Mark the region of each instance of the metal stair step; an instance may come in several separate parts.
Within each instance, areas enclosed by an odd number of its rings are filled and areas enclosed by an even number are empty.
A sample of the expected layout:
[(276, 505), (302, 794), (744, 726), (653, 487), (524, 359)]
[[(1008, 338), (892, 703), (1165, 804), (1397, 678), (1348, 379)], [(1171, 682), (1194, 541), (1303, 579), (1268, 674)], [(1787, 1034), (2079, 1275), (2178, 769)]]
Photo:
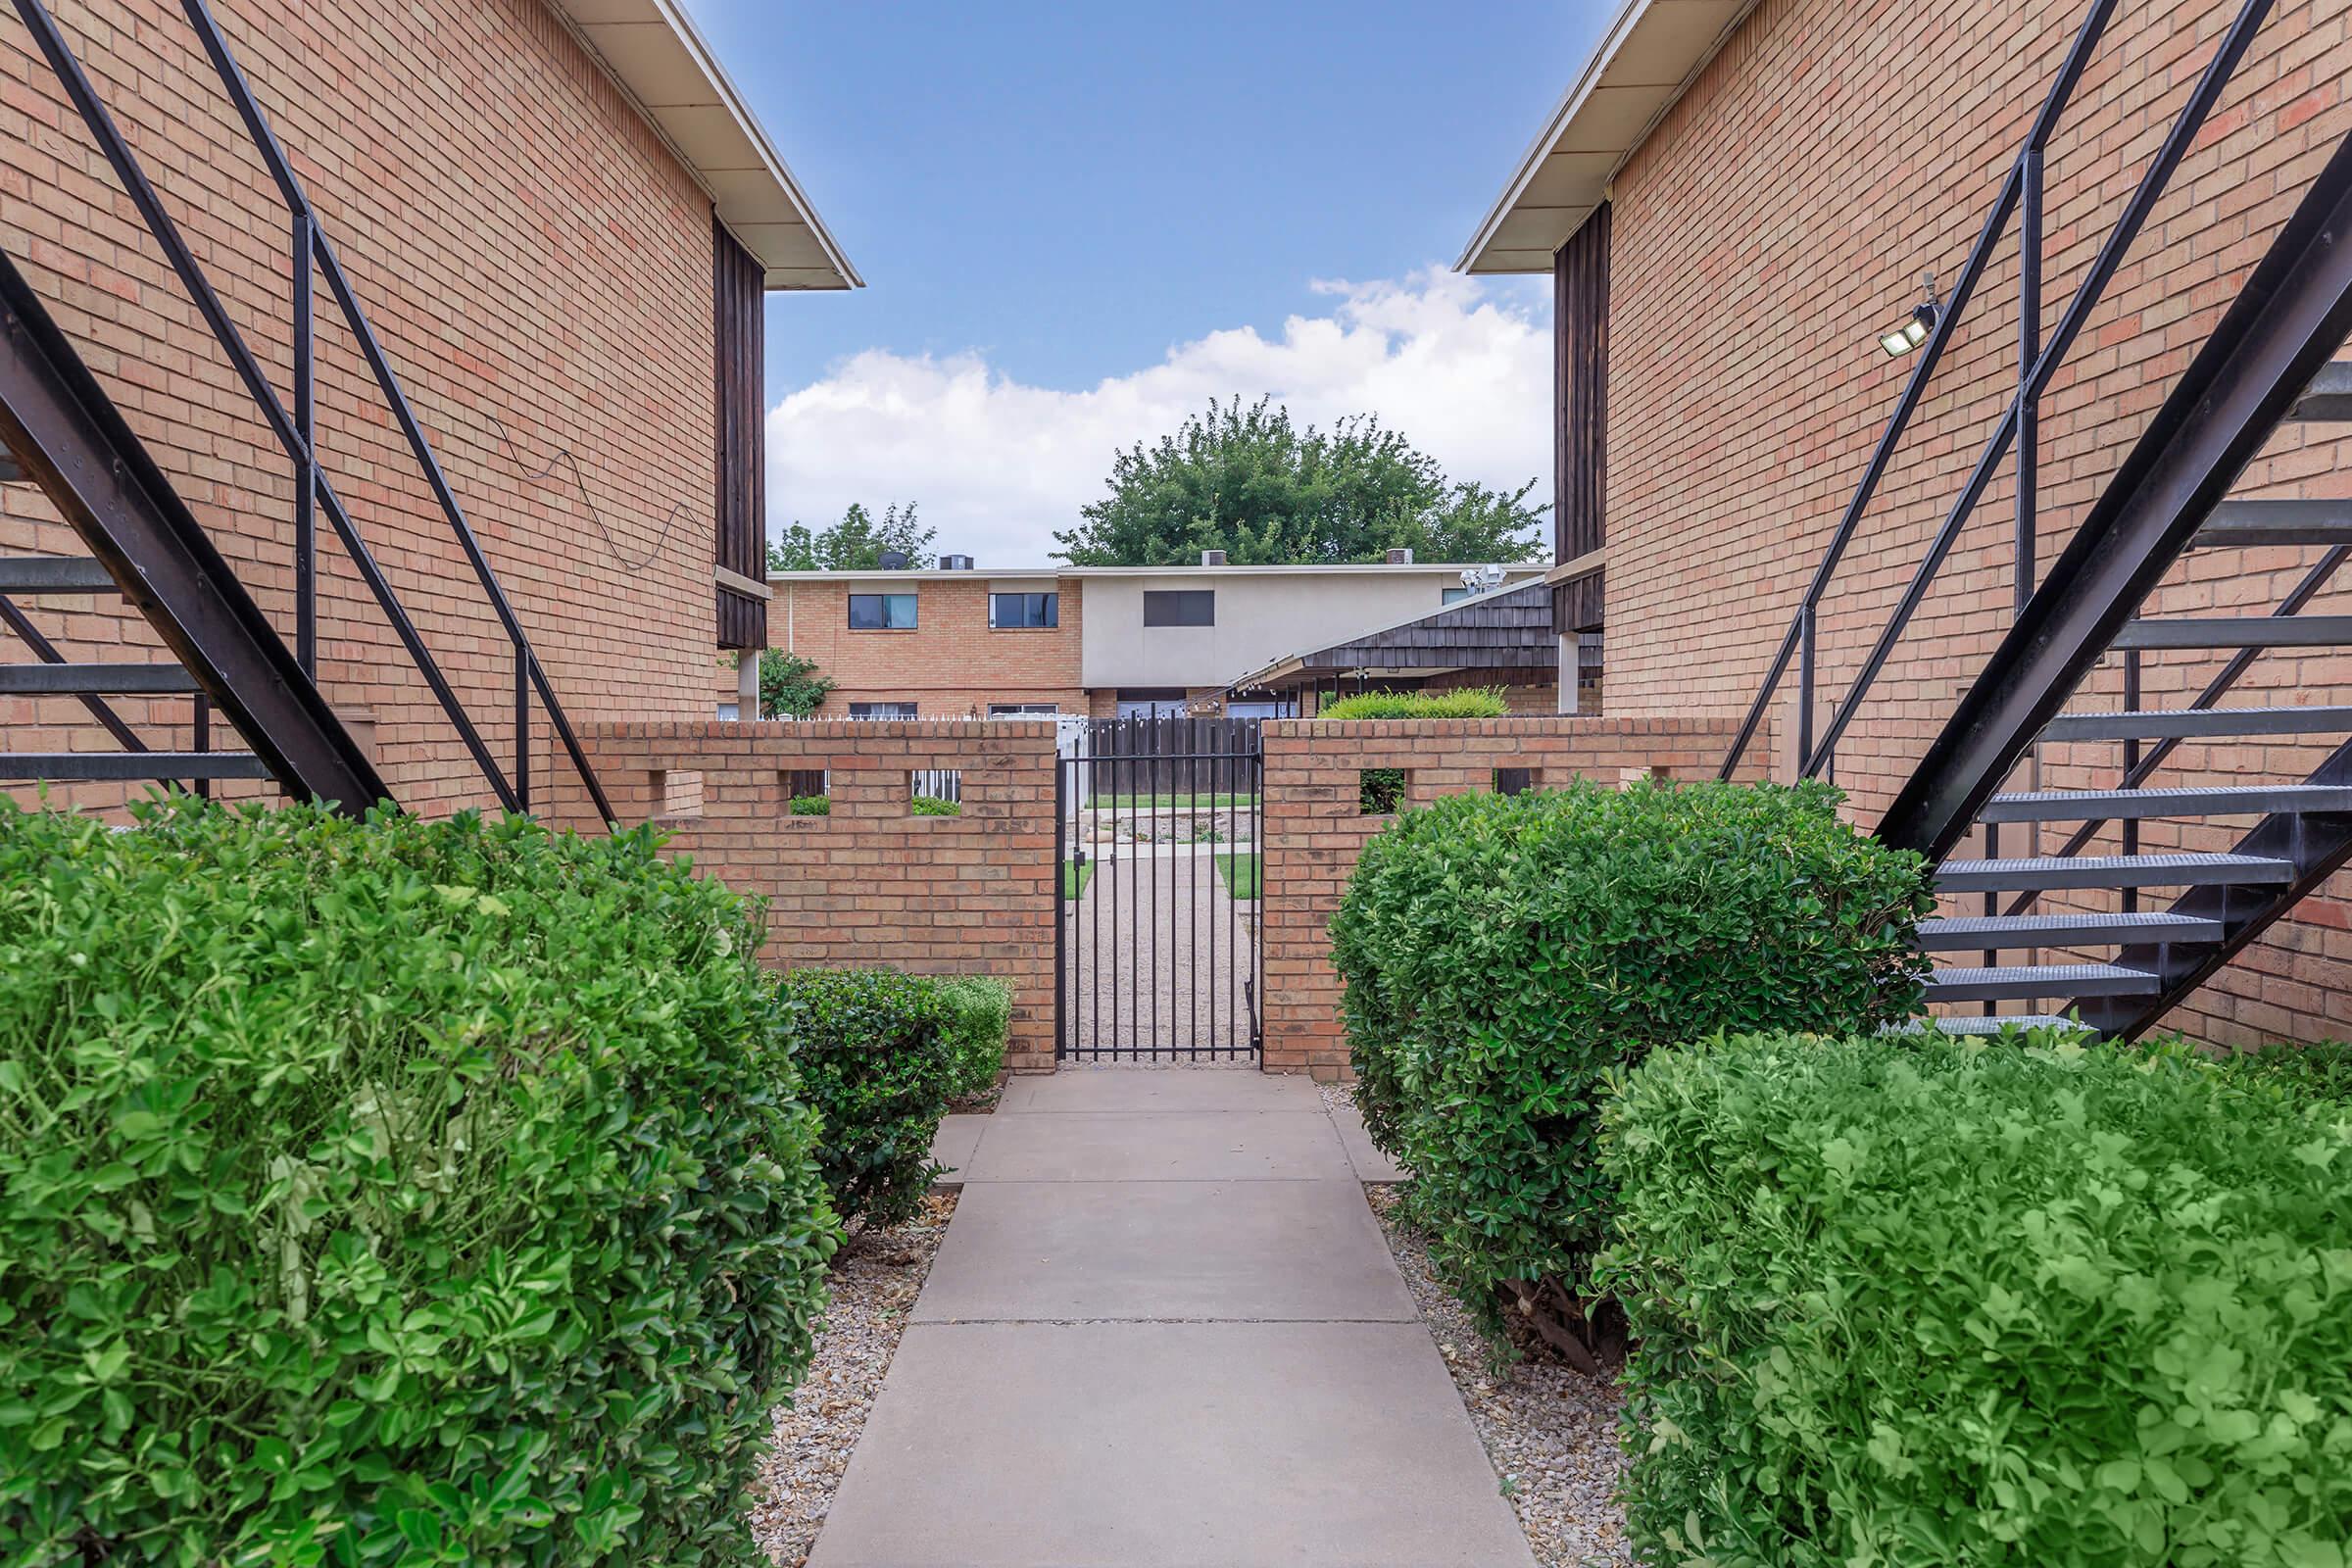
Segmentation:
[(2352, 812), (2352, 786), (2261, 785), (2247, 786), (2190, 787), (2138, 790), (2044, 791), (1992, 796), (1979, 814), (1980, 822), (2007, 822), (2296, 813)]
[(2159, 990), (2159, 977), (2151, 972), (2108, 963), (1947, 967), (1933, 971), (1927, 981), (1926, 1000), (1932, 1003), (2002, 1001), (2065, 997), (2148, 995)]
[(2285, 859), (2230, 854), (2169, 854), (2108, 857), (2040, 857), (1945, 861), (1936, 872), (1936, 886), (1939, 892), (2038, 891), (2071, 888), (2177, 887), (2220, 885), (2283, 885), (2294, 880), (2294, 866)]
[(180, 665), (172, 663), (80, 663), (65, 662), (0, 665), (0, 694), (32, 695), (110, 695), (187, 694), (201, 690), (194, 677)]
[(1920, 948), (1929, 951), (1968, 950), (1981, 952), (2045, 946), (2077, 946), (2221, 941), (2225, 927), (2217, 920), (2162, 912), (2091, 913), (1949, 917), (1922, 920), (1918, 932)]
[(2076, 1019), (2054, 1014), (2007, 1014), (1994, 1016), (1959, 1015), (1916, 1019), (1882, 1030), (1883, 1034), (1919, 1035), (1931, 1030), (1957, 1036), (1985, 1036), (1999, 1034), (2004, 1028), (2062, 1028), (2080, 1031), (2087, 1036), (2096, 1032)]
[(2190, 549), (2352, 545), (2352, 500), (2259, 500), (2227, 502), (2217, 506), (2191, 541)]
[(2352, 420), (2352, 362), (2332, 362), (2324, 368), (2284, 417), (2290, 421), (2333, 421)]
[(2307, 706), (2129, 710), (2063, 714), (2052, 720), (2041, 738), (2051, 741), (2081, 741), (2145, 739), (2184, 739), (2259, 735), (2352, 733), (2352, 706)]
[(247, 752), (147, 752), (39, 753), (0, 753), (0, 779), (70, 781), (125, 781), (214, 779), (266, 779), (271, 776), (261, 759)]
[(2133, 619), (2121, 629), (2111, 646), (2116, 649), (2183, 650), (2258, 647), (2318, 647), (2352, 645), (2352, 615), (2267, 615), (2246, 617), (2162, 617)]
[(0, 593), (31, 595), (51, 593), (116, 593), (117, 585), (110, 573), (95, 559), (32, 555), (0, 557)]

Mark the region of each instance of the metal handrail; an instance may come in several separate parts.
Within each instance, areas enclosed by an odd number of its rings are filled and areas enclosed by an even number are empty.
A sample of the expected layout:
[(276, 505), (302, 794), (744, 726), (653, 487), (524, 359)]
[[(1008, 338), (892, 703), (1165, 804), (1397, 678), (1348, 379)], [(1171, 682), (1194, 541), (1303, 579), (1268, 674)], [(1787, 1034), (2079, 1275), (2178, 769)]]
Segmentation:
[[(41, 0), (15, 0), (17, 10), (296, 470), (297, 659), (305, 674), (316, 675), (315, 567), (311, 522), (313, 505), (324, 512), (346, 553), (502, 806), (516, 812), (529, 809), (528, 698), (535, 688), (603, 821), (616, 818), (525, 634), (443, 473), (307, 197), (203, 0), (185, 0), (184, 9), (290, 209), (295, 271), (295, 412), (289, 415)], [(310, 280), (313, 263), (324, 273), (386, 400), (515, 652), (514, 777), (511, 780), (488, 750), (318, 463), (313, 438)]]
[[(1719, 777), (1733, 777), (1794, 656), (1799, 662), (1797, 751), (1801, 776), (1813, 777), (1834, 760), (1835, 749), (1905, 631), (2010, 447), (2019, 447), (2016, 602), (2021, 606), (2033, 590), (2038, 404), (2271, 9), (2271, 0), (2246, 0), (2046, 343), (2038, 343), (2042, 175), (2045, 149), (2115, 10), (2114, 0), (2094, 0), (2029, 133), (2001, 185), (1991, 211), (1849, 504), (1721, 767)], [(2023, 209), (2020, 235), (2021, 344), (2019, 384), (1921, 564), (1817, 743), (1814, 737), (1815, 643), (1820, 604), (1922, 396), (2011, 216)]]

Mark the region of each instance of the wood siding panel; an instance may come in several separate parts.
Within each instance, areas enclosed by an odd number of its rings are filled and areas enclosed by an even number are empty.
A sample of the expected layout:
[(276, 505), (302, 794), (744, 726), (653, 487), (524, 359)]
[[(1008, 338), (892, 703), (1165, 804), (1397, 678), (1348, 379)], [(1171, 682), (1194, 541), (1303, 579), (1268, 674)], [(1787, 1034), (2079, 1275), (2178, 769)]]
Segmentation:
[[(713, 218), (713, 253), (715, 564), (756, 581), (765, 581), (763, 420), (763, 270), (760, 263)], [(720, 648), (759, 648), (766, 645), (766, 601), (716, 585), (716, 643)]]
[[(1605, 202), (1555, 256), (1555, 562), (1566, 562), (1601, 549), (1605, 541), (1611, 208)], [(1557, 586), (1554, 597), (1554, 622), (1562, 631), (1595, 629), (1603, 624), (1603, 573), (1594, 573)]]

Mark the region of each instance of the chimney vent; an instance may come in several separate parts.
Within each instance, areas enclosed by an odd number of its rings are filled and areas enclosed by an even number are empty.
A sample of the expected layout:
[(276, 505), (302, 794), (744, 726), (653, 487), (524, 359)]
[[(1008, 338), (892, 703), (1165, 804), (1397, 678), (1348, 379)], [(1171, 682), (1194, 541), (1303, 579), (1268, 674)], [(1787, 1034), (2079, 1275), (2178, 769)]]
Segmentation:
[(1414, 556), (1411, 548), (1391, 548), (1386, 553), (1386, 564), (1390, 565), (1409, 565), (1413, 564)]
[(968, 571), (973, 569), (973, 558), (965, 554), (945, 554), (940, 557), (940, 569), (951, 571)]
[(1200, 564), (1205, 567), (1227, 565), (1227, 552), (1221, 550), (1202, 550), (1200, 558)]

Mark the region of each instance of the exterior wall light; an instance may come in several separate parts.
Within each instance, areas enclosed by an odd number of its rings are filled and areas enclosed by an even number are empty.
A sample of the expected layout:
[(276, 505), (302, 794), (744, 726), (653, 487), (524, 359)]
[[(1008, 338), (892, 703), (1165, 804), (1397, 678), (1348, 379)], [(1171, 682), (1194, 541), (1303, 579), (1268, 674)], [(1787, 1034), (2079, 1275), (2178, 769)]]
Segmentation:
[(1924, 298), (1901, 323), (1881, 335), (1879, 344), (1890, 358), (1898, 358), (1919, 348), (1936, 325), (1940, 310), (1936, 293), (1934, 272), (1928, 272), (1923, 279)]

